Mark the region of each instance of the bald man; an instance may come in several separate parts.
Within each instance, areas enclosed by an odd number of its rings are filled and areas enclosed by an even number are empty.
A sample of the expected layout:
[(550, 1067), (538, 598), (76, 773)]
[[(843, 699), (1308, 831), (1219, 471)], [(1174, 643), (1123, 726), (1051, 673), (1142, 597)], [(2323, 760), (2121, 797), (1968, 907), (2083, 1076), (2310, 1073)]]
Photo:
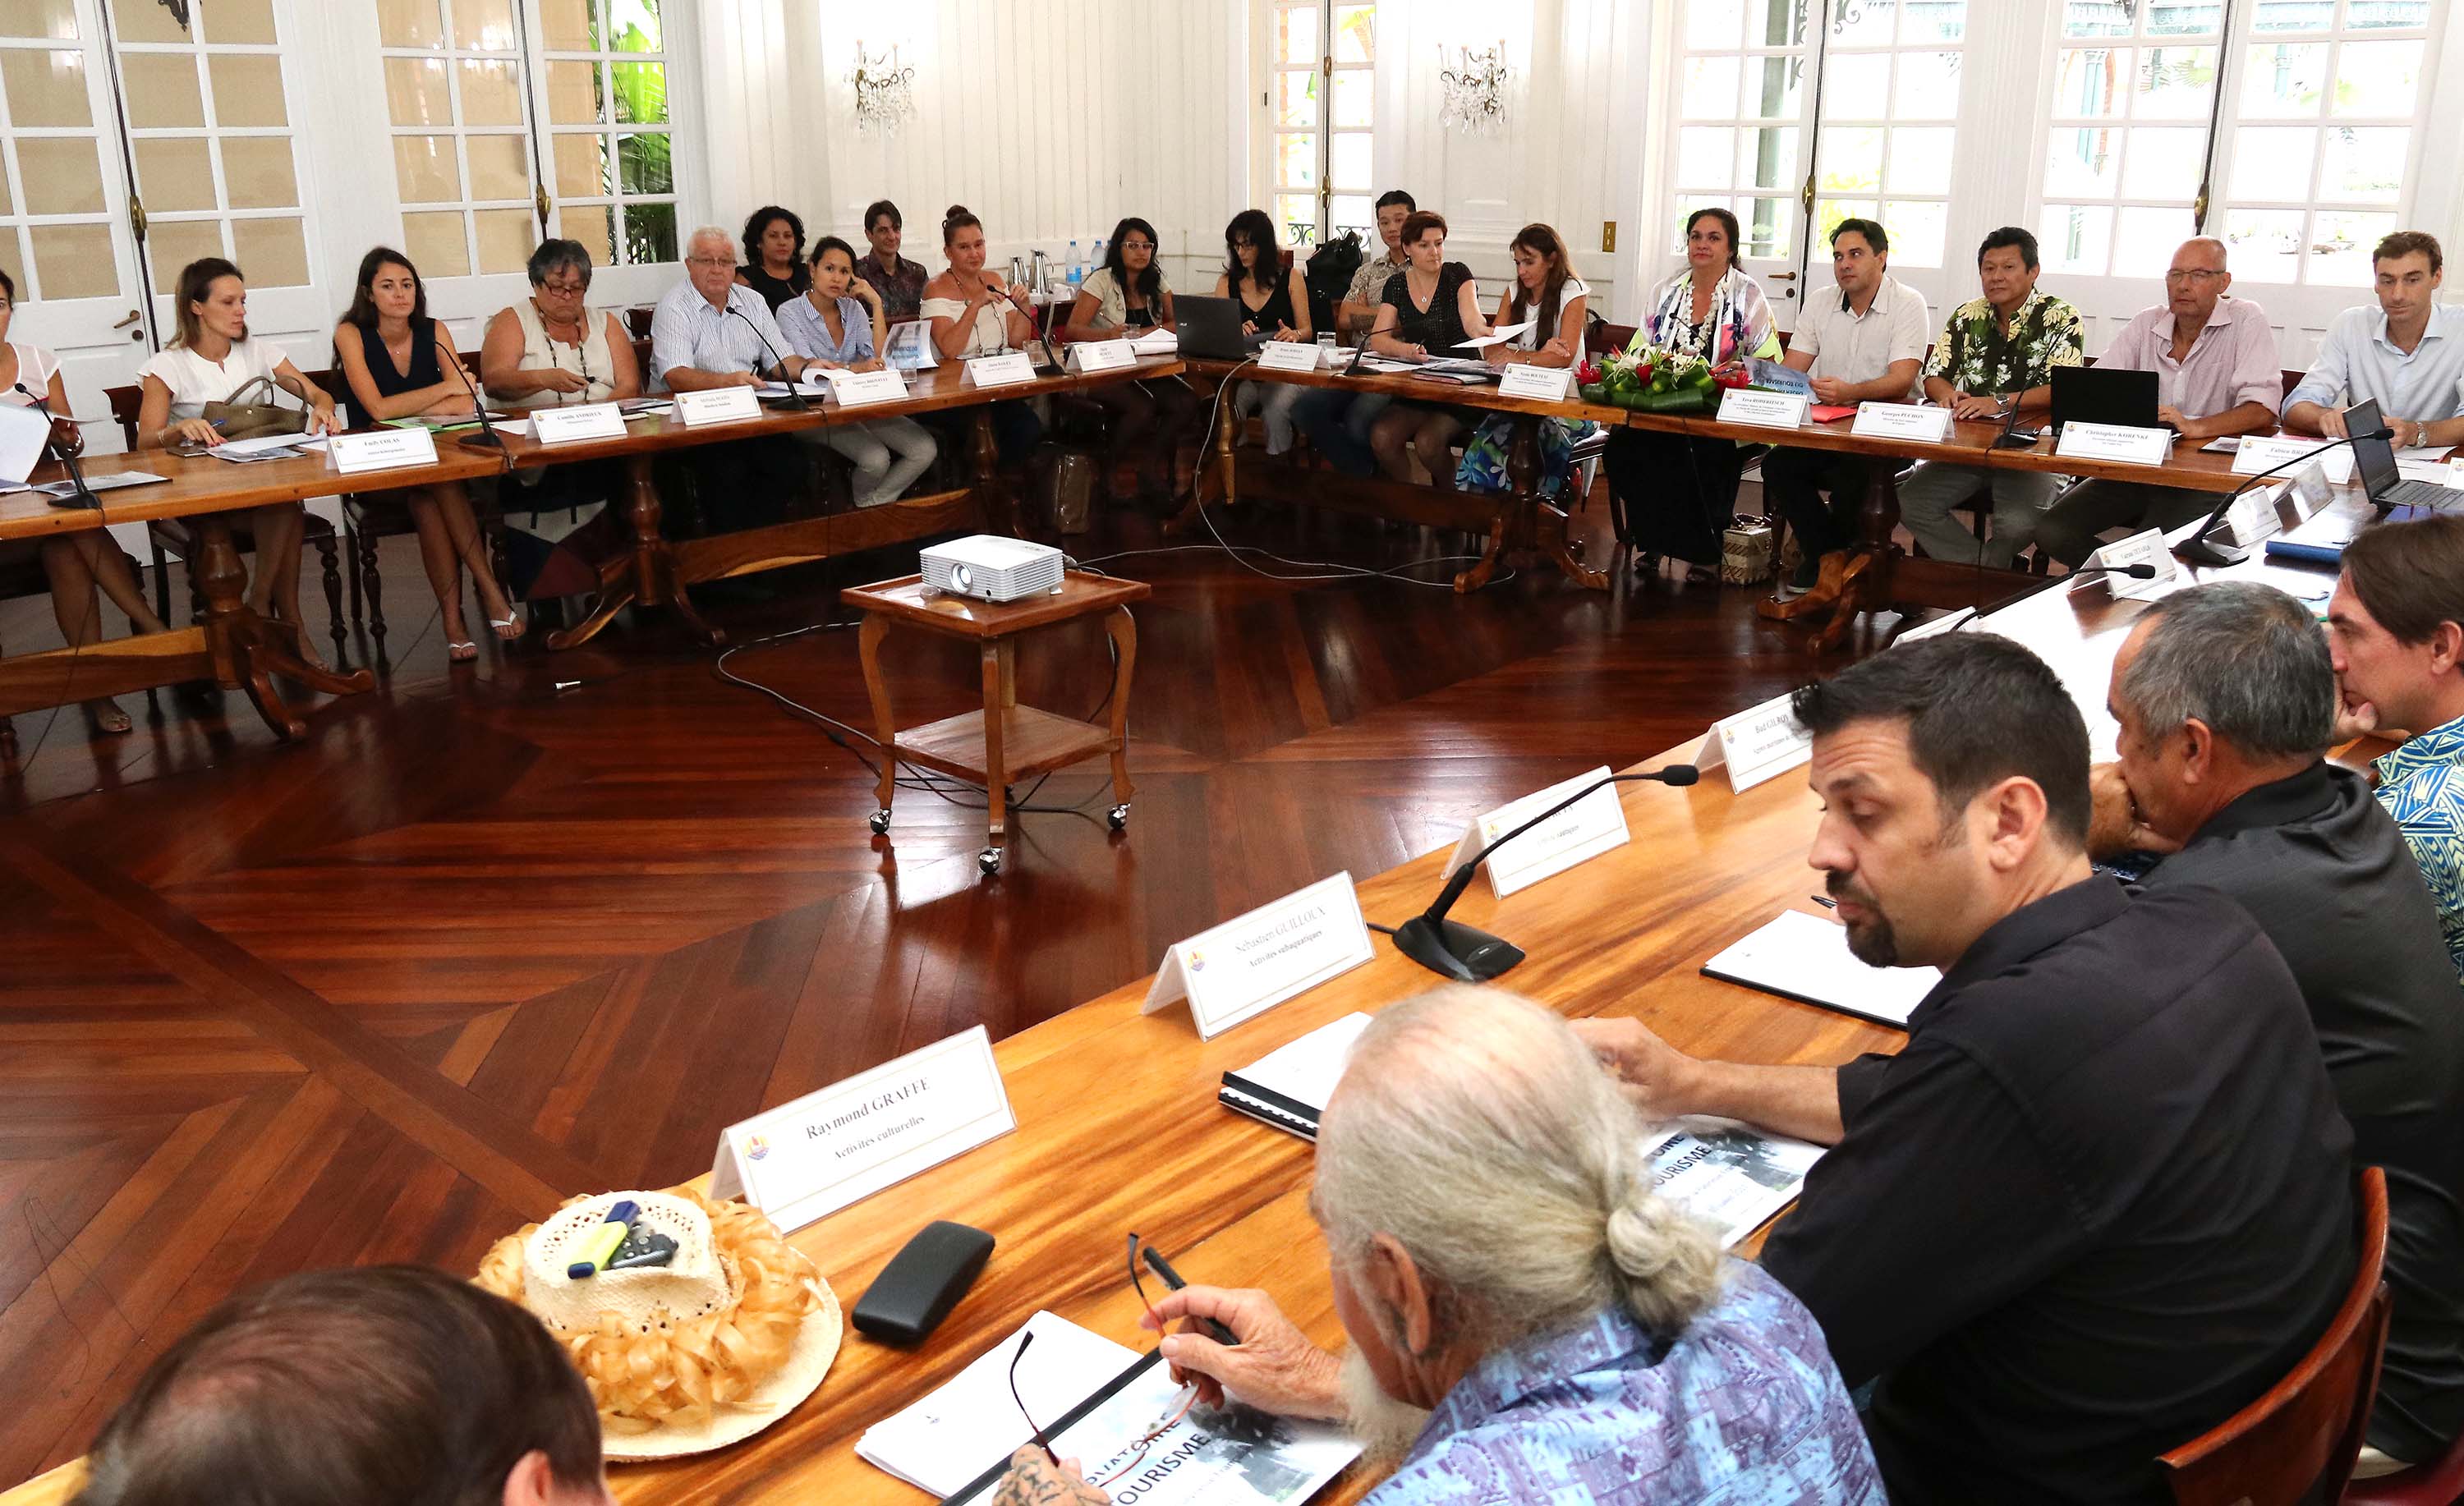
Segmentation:
[[(2223, 241), (2201, 236), (2182, 243), (2166, 274), (2167, 301), (2135, 315), (2100, 359), (2104, 368), (2155, 371), (2159, 377), (2159, 416), (2191, 447), (2213, 438), (2272, 428), (2283, 394), (2281, 369), (2273, 333), (2263, 310), (2249, 300), (2227, 297), (2233, 280)], [(2075, 569), (2095, 551), (2101, 533), (2113, 529), (2174, 528), (2206, 515), (2216, 500), (2211, 493), (2128, 481), (2093, 480), (2069, 491), (2041, 519), (2035, 538), (2039, 551)]]

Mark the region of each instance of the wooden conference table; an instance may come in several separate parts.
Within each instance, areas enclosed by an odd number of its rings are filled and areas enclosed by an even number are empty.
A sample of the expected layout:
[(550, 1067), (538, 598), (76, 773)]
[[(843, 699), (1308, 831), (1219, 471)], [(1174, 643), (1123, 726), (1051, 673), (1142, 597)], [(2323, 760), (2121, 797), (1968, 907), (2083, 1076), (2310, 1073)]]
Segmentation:
[[(1323, 1248), (1307, 1210), (1311, 1146), (1217, 1104), (1221, 1075), (1353, 1010), (1373, 1012), (1440, 981), (1377, 938), (1372, 962), (1201, 1042), (1184, 1006), (1142, 1015), (1143, 978), (1002, 1040), (995, 1049), (1019, 1130), (793, 1233), (845, 1303), (852, 1306), (891, 1255), (926, 1222), (946, 1217), (990, 1231), (1000, 1243), (984, 1275), (935, 1334), (908, 1351), (849, 1332), (829, 1374), (807, 1403), (745, 1443), (706, 1456), (614, 1469), (615, 1494), (629, 1506), (718, 1501), (924, 1501), (928, 1498), (855, 1457), (864, 1429), (915, 1401), (1045, 1309), (1143, 1350), (1122, 1253), (1129, 1232), (1148, 1237), (1194, 1282), (1265, 1288), (1319, 1343), (1339, 1344)], [(1453, 916), (1522, 945), (1529, 956), (1498, 985), (1573, 1015), (1634, 1015), (1694, 1054), (1769, 1063), (1839, 1064), (1863, 1052), (1895, 1050), (1902, 1033), (1700, 975), (1701, 964), (1783, 908), (1808, 909), (1816, 879), (1804, 861), (1818, 812), (1798, 772), (1736, 795), (1718, 772), (1693, 787), (1622, 786), (1631, 842), (1500, 902), (1476, 883)], [(1991, 626), (2043, 655), (2099, 720), (2109, 663), (2140, 608), (2095, 580), (2072, 590), (2056, 578), (1998, 615)], [(1365, 918), (1392, 926), (1419, 911), (1442, 884), (1448, 853), (1441, 848), (1358, 884)], [(2257, 557), (2224, 572), (2182, 568), (2189, 578), (2260, 578), (2317, 596), (2332, 581), (2324, 571), (2284, 569)], [(74, 1463), (0, 1497), (0, 1506), (51, 1506), (74, 1493)], [(1336, 1506), (1355, 1500), (1375, 1482), (1353, 1472), (1318, 1497)], [(1638, 767), (1688, 760), (1692, 740)], [(2357, 509), (2349, 489), (2332, 507)]]

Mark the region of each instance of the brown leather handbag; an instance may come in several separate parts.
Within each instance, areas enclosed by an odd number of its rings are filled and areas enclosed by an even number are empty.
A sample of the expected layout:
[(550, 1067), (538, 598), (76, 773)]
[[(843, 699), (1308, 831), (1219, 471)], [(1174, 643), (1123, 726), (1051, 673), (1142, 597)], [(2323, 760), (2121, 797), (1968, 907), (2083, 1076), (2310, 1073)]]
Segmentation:
[[(240, 386), (227, 401), (206, 403), (200, 416), (215, 426), (224, 440), (241, 440), (306, 432), (308, 416), (306, 410), (287, 408), (275, 400), (278, 389), (270, 377), (260, 376)], [(262, 387), (264, 402), (251, 400), (258, 387)]]

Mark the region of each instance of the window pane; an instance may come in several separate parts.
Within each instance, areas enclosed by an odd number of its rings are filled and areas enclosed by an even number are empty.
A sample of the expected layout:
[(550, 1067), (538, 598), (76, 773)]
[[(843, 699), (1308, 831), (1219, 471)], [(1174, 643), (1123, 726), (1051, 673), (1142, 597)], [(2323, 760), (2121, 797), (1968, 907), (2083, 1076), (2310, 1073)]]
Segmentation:
[[(1825, 199), (1817, 200), (1815, 218), (1815, 241), (1827, 245), (1829, 234), (1842, 221), (1851, 217), (1876, 219), (1881, 218), (1880, 202), (1868, 199)], [(1895, 240), (1894, 251), (1899, 248)]]
[(1743, 33), (1745, 0), (1690, 0), (1683, 8), (1685, 28), (1684, 46), (1696, 49), (1731, 48), (1737, 46)]
[[(1273, 214), (1281, 229), (1282, 237), (1286, 244), (1300, 246), (1316, 244), (1316, 203), (1313, 195), (1283, 194), (1275, 196)], [(1374, 239), (1370, 244), (1375, 249)]]
[[(1736, 131), (1739, 150), (1738, 177), (1734, 180), (1739, 186), (1771, 188), (1793, 189), (1801, 183), (1802, 174), (1798, 159), (1798, 128), (1794, 126), (1765, 126)], [(1705, 186), (1720, 186), (1706, 183)]]
[(2063, 36), (2071, 37), (2128, 36), (2133, 33), (2132, 7), (2122, 0), (2069, 0), (2064, 6)]
[(1335, 133), (1331, 142), (1331, 182), (1338, 187), (1366, 190), (1372, 186), (1372, 139), (1368, 133)]
[(2145, 34), (2155, 37), (2211, 35), (2219, 32), (2223, 18), (2223, 7), (2219, 0), (2167, 0), (2151, 7)]
[(2211, 109), (2218, 55), (2216, 48), (2148, 48), (2140, 52), (2134, 85), (2138, 95), (2131, 107), (2137, 119), (2207, 120)]
[[(61, 49), (12, 49), (0, 54), (0, 86), (5, 88), (11, 119), (15, 127), (78, 127), (92, 124), (83, 54)], [(180, 65), (193, 68), (184, 58)]]
[(650, 63), (617, 63), (612, 65), (615, 120), (620, 123), (663, 124), (669, 120), (665, 64)]
[(1317, 137), (1312, 133), (1284, 133), (1277, 136), (1274, 158), (1276, 186), (1290, 188), (1314, 188), (1317, 185)]
[(404, 135), (393, 138), (399, 196), (404, 203), (441, 203), (460, 200), (460, 175), (451, 136)]
[(230, 207), (238, 208), (297, 207), (300, 203), (290, 138), (286, 137), (225, 137), (220, 139), (225, 188)]
[(108, 225), (36, 226), (29, 229), (38, 287), (34, 291), (43, 299), (57, 299), (110, 296), (120, 292), (119, 273)]
[(389, 48), (438, 48), (444, 45), (445, 35), (438, 0), (377, 0), (380, 45)]
[(593, 266), (599, 269), (614, 265), (616, 261), (613, 234), (614, 208), (604, 206), (564, 207), (559, 212), (559, 224), (563, 237), (576, 240), (587, 250)]
[(624, 211), (627, 260), (635, 264), (671, 262), (677, 260), (675, 211), (673, 204), (628, 205)]
[(1848, 47), (1887, 46), (1893, 39), (1898, 5), (1892, 0), (1830, 0), (1829, 9), (1834, 45)]
[[(98, 214), (105, 208), (97, 142), (92, 137), (22, 138), (16, 142), (26, 212), (34, 215)], [(209, 177), (205, 184), (209, 206), (212, 190)]]
[(1314, 127), (1318, 122), (1318, 108), (1315, 73), (1284, 72), (1276, 76), (1276, 106), (1272, 125)]
[(478, 126), (516, 126), (523, 123), (520, 91), (521, 76), (516, 65), (509, 61), (464, 59), (459, 63), (462, 120), (464, 124)]
[(1333, 76), (1332, 124), (1344, 128), (1370, 128), (1374, 123), (1374, 72), (1369, 70), (1337, 71)]
[(2102, 119), (2120, 115), (2123, 79), (2130, 70), (2132, 55), (2127, 49), (2071, 49), (2059, 53), (2052, 111), (2056, 118)]
[(1785, 258), (1793, 254), (1796, 205), (1794, 201), (1772, 198), (1750, 198), (1738, 201), (1736, 206), (1744, 234), (1746, 255), (1767, 258)]
[(1725, 189), (1732, 186), (1730, 171), (1734, 134), (1729, 126), (1690, 127), (1681, 127), (1678, 148), (1677, 179), (1680, 187), (1689, 189)]
[(1858, 119), (1879, 119), (1886, 113), (1890, 58), (1888, 54), (1834, 55), (1826, 59), (1822, 80), (1822, 110), (1826, 118)]
[(527, 140), (519, 135), (473, 135), (464, 138), (471, 186), (470, 198), (475, 201), (529, 200), (532, 194)]
[(2253, 126), (2234, 132), (2233, 142), (2233, 165), (2231, 182), (2231, 196), (2237, 200), (2300, 201), (2308, 195), (2316, 155), (2318, 128), (2305, 126), (2276, 127)]
[(660, 0), (611, 0), (609, 50), (632, 53), (657, 53), (663, 51)]
[(2196, 195), (2204, 164), (2206, 131), (2195, 128), (2142, 128), (2131, 130), (2125, 148), (2122, 193), (2128, 198), (2191, 200)]
[(387, 57), (385, 66), (390, 122), (397, 125), (451, 126), (453, 120), (449, 81), (443, 61)]
[(605, 137), (584, 133), (559, 133), (553, 137), (556, 172), (556, 194), (560, 197), (592, 197), (613, 192), (613, 184), (608, 174)]
[(1903, 120), (1949, 120), (1956, 116), (1960, 90), (1961, 55), (1954, 53), (1910, 53), (1899, 55), (1893, 96), (1895, 117)]
[(2391, 28), (2415, 28), (2427, 26), (2430, 16), (2429, 0), (2362, 0), (2350, 8), (2345, 22), (2347, 30)]
[[(5, 164), (0, 162), (0, 214), (8, 214), (15, 212), (8, 184)], [(0, 231), (0, 236), (6, 236), (6, 231)]]
[(2334, 113), (2341, 116), (2399, 117), (2410, 115), (2415, 106), (2420, 63), (2425, 44), (2418, 41), (2347, 42), (2341, 50)]
[[(208, 141), (202, 137), (139, 138), (131, 143), (137, 168), (140, 195), (152, 213), (218, 209)], [(59, 145), (57, 142), (20, 141), (20, 159), (30, 176), (30, 188), (38, 166), (33, 147)]]
[(1880, 192), (1885, 131), (1878, 126), (1825, 127), (1819, 134), (1816, 155), (1817, 186), (1825, 195)]
[(514, 12), (515, 0), (454, 0), (454, 44), (460, 48), (475, 51), (511, 51), (517, 42)]
[(289, 124), (279, 55), (210, 55), (208, 63), (213, 90), (216, 123), (223, 127), (279, 127)]
[(2314, 215), (2314, 229), (2305, 269), (2305, 280), (2315, 285), (2364, 287), (2373, 282), (2371, 251), (2381, 238), (2399, 228), (2394, 214), (2322, 210)]
[(1319, 19), (1316, 7), (1295, 7), (1280, 10), (1274, 14), (1275, 58), (1281, 64), (1315, 66), (1321, 58)]
[(211, 4), (193, 7), (193, 13), (205, 28), (205, 40), (210, 43), (231, 45), (272, 45), (277, 41), (272, 0), (212, 0)]
[(2117, 215), (2113, 275), (2161, 277), (2180, 243), (2193, 233), (2191, 210), (2187, 206), (2176, 208), (2123, 207)]
[(302, 220), (295, 218), (235, 219), (231, 225), (236, 262), (245, 269), (248, 281), (255, 287), (281, 287), (303, 286), (310, 281)]
[(1696, 119), (1727, 119), (1738, 113), (1739, 58), (1732, 56), (1689, 57), (1684, 64), (1681, 109), (1685, 117)]
[(2121, 128), (2091, 126), (2056, 126), (2049, 137), (2045, 191), (2058, 196), (2109, 197), (2118, 192)]
[(1942, 266), (1947, 219), (1947, 204), (1938, 201), (1892, 201), (1884, 203), (1882, 219), (1891, 242), (1891, 258), (1896, 263), (1930, 268)]
[(595, 18), (595, 0), (540, 0), (544, 46), (551, 51), (597, 51), (597, 32)]
[(76, 0), (8, 0), (0, 5), (0, 36), (69, 40), (77, 37)]
[(2409, 127), (2333, 127), (2324, 132), (2324, 168), (2318, 196), (2322, 200), (2393, 206), (2397, 202), (2409, 143)]
[(193, 39), (159, 0), (110, 0), (114, 33), (121, 43), (186, 43)]
[(1338, 194), (1331, 196), (1329, 210), (1332, 234), (1338, 236), (1349, 230), (1357, 230), (1362, 244), (1366, 247), (1382, 250), (1376, 234), (1372, 197), (1368, 194)]
[(1746, 84), (1748, 92), (1743, 106), (1745, 116), (1750, 119), (1794, 120), (1801, 119), (1803, 81), (1806, 60), (1800, 55), (1770, 55), (1747, 60)]
[(1749, 0), (1746, 36), (1748, 47), (1800, 47), (1807, 40), (1808, 0)]
[(2227, 214), (2222, 233), (2231, 251), (2231, 264), (2237, 282), (2293, 283), (2300, 271), (2304, 212), (2298, 209), (2257, 209), (2236, 208)]
[(1332, 55), (1338, 64), (1352, 63), (1370, 64), (1375, 58), (1374, 29), (1375, 4), (1336, 5), (1332, 11), (1333, 44)]
[(2113, 209), (2099, 206), (2046, 205), (2038, 228), (2041, 259), (2049, 271), (2101, 276), (2107, 269)]
[(562, 124), (595, 123), (605, 120), (600, 92), (599, 69), (594, 62), (549, 62), (546, 66), (546, 89), (550, 121)]
[(473, 212), (478, 246), (478, 273), (485, 274), (522, 271), (538, 242), (537, 222), (532, 209), (483, 209)]
[(2255, 12), (2254, 27), (2257, 32), (2316, 31), (2325, 30), (2332, 22), (2334, 6), (2327, 0), (2259, 0)]
[(616, 140), (620, 183), (626, 194), (666, 195), (674, 192), (671, 137), (662, 131), (620, 135)]
[(1904, 43), (1956, 42), (1964, 39), (1966, 0), (1925, 0), (1903, 8), (1901, 40)]
[(156, 287), (165, 289), (175, 288), (180, 271), (190, 262), (209, 256), (220, 257), (226, 254), (219, 224), (213, 221), (156, 221), (149, 224), (145, 243)]
[(464, 216), (459, 211), (404, 213), (404, 250), (428, 278), (460, 276), (469, 274), (469, 255), (465, 240)]
[(2242, 89), (2241, 113), (2248, 118), (2316, 116), (2323, 95), (2328, 48), (2322, 43), (2290, 44), (2258, 44), (2248, 49)]
[(1888, 185), (1894, 191), (1924, 194), (1949, 193), (1955, 133), (1951, 127), (1893, 128), (1890, 137)]

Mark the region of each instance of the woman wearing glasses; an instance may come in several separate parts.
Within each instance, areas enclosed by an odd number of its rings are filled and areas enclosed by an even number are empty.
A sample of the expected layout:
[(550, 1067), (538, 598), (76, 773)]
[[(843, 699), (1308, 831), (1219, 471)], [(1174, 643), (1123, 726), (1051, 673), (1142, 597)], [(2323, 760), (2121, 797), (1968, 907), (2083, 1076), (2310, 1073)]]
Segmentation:
[[(1065, 340), (1105, 340), (1140, 336), (1155, 330), (1176, 331), (1171, 289), (1156, 263), (1157, 236), (1151, 224), (1139, 217), (1124, 217), (1115, 227), (1103, 266), (1085, 278), (1060, 336)], [(1111, 417), (1111, 443), (1104, 473), (1109, 491), (1125, 458), (1139, 464), (1142, 490), (1168, 497), (1175, 489), (1177, 443), (1196, 406), (1194, 393), (1175, 377), (1140, 382), (1111, 382), (1089, 389), (1085, 395), (1105, 408)], [(1159, 465), (1160, 477), (1150, 474)]]
[[(1314, 338), (1305, 278), (1298, 265), (1286, 272), (1281, 266), (1274, 227), (1265, 211), (1249, 207), (1234, 217), (1224, 231), (1228, 261), (1213, 291), (1217, 297), (1239, 297), (1243, 311), (1243, 335), (1265, 335), (1276, 340), (1307, 342)], [(1268, 456), (1282, 456), (1291, 449), (1295, 436), (1291, 411), (1307, 388), (1287, 382), (1242, 382), (1232, 399), (1236, 418), (1263, 409)]]
[(533, 296), (500, 312), (490, 321), (481, 347), (481, 381), (492, 397), (526, 406), (563, 405), (624, 400), (641, 395), (641, 376), (632, 342), (610, 313), (592, 314), (584, 304), (593, 271), (587, 251), (578, 241), (560, 239), (543, 242), (527, 263)]

